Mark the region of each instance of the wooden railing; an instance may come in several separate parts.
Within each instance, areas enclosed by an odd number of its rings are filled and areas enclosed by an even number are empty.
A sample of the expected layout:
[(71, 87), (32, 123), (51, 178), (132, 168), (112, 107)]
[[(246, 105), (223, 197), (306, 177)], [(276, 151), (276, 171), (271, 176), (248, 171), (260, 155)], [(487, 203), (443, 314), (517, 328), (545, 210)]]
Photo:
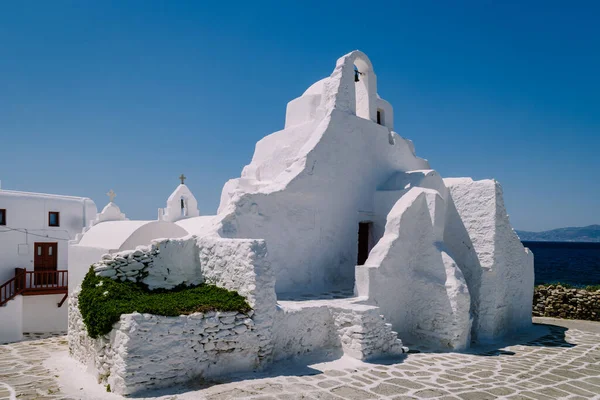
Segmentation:
[(17, 269), (15, 277), (11, 279), (2, 285), (0, 287), (0, 306), (2, 306), (22, 292), (21, 283), (24, 277), (24, 273), (19, 273), (19, 269)]
[(25, 295), (68, 294), (68, 270), (46, 271), (26, 271), (25, 269), (15, 268), (15, 277), (0, 286), (0, 307), (20, 294)]

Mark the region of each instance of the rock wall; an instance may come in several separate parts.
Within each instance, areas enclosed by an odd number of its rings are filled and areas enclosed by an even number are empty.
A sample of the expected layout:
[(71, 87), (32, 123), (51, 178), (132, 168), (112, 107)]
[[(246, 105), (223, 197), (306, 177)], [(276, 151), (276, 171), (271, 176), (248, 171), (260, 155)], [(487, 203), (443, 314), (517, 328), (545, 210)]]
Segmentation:
[(97, 377), (101, 383), (110, 385), (111, 391), (124, 395), (167, 386), (188, 381), (197, 377), (211, 377), (239, 371), (247, 371), (259, 367), (260, 342), (252, 317), (255, 313), (218, 312), (198, 313), (176, 317), (167, 317), (135, 313), (122, 315), (120, 320), (109, 334), (96, 340), (88, 337), (77, 307), (77, 296), (73, 294), (69, 323), (69, 344), (71, 355), (97, 372)]
[(391, 324), (384, 319), (379, 308), (371, 305), (360, 304), (360, 298), (338, 300), (292, 301), (283, 301), (279, 303), (274, 340), (274, 356), (277, 360), (292, 357), (308, 355), (325, 360), (331, 360), (344, 354), (360, 360), (366, 360), (380, 357), (400, 354), (407, 350), (402, 344)]
[[(170, 288), (182, 283), (207, 282), (239, 293), (246, 298), (254, 310), (249, 313), (221, 312), (199, 313), (177, 317), (168, 317), (135, 313), (123, 315), (108, 335), (94, 340), (88, 336), (78, 307), (79, 288), (75, 289), (69, 299), (69, 347), (71, 355), (94, 371), (101, 382), (110, 385), (112, 391), (121, 394), (130, 394), (183, 382), (198, 377), (214, 377), (238, 371), (249, 371), (261, 367), (271, 360), (272, 346), (272, 327), (276, 301), (274, 289), (274, 276), (265, 260), (266, 248), (264, 241), (255, 240), (188, 237), (184, 239), (155, 241), (151, 246), (105, 258), (94, 267), (98, 274), (116, 279), (124, 279), (151, 284), (150, 286)], [(187, 271), (185, 265), (192, 266)]]
[(151, 246), (139, 246), (134, 250), (124, 251), (112, 254), (104, 254), (98, 262), (92, 265), (97, 275), (123, 281), (127, 280), (146, 284), (151, 289), (159, 288), (170, 289), (183, 283), (189, 285), (202, 283), (202, 276), (198, 255), (197, 237), (192, 236), (179, 239), (167, 239), (153, 240)]
[(600, 321), (600, 290), (590, 291), (584, 289), (566, 288), (560, 285), (549, 285), (535, 287), (533, 302), (533, 316), (557, 317), (558, 318)]
[(267, 258), (267, 248), (264, 240), (241, 239), (226, 239), (210, 237), (198, 238), (199, 259), (204, 281), (229, 290), (236, 291), (246, 299), (254, 311), (255, 331), (259, 339), (258, 357), (263, 364), (271, 360), (272, 346), (272, 331), (277, 299), (275, 292), (275, 275)]
[(340, 338), (344, 354), (360, 360), (366, 360), (383, 356), (396, 355), (403, 353), (407, 349), (402, 347), (402, 342), (398, 337), (396, 332), (392, 330), (392, 324), (386, 322), (379, 308), (365, 305), (355, 305), (352, 308), (332, 305), (330, 308), (333, 318), (337, 334)]

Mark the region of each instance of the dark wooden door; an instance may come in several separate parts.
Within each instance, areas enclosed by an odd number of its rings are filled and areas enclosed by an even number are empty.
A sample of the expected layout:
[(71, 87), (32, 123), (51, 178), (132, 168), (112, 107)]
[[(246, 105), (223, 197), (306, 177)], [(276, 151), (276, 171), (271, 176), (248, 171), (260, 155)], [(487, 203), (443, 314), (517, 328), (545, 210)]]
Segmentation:
[(57, 252), (58, 248), (57, 243), (34, 243), (34, 271), (35, 272), (34, 285), (51, 285), (56, 284), (56, 273), (54, 273), (57, 269)]

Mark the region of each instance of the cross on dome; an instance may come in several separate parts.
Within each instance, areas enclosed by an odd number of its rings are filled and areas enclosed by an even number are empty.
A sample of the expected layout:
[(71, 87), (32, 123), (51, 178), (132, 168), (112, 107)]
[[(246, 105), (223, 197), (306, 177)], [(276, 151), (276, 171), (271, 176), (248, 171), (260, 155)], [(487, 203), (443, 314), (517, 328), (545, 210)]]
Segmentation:
[(114, 198), (117, 196), (115, 192), (111, 189), (108, 193), (105, 194), (109, 197), (111, 203), (112, 201), (113, 203)]
[(184, 174), (180, 174), (182, 175), (178, 178), (181, 180), (181, 184), (184, 184), (185, 179), (187, 179)]

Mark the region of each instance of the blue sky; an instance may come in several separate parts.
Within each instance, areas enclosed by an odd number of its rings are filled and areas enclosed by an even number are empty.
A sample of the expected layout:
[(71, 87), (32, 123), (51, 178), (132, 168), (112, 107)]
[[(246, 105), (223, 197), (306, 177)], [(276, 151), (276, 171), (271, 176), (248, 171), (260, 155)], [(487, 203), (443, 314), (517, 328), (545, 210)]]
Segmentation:
[(338, 57), (356, 48), (365, 52), (374, 64), (380, 94), (394, 105), (396, 132), (414, 141), (418, 155), (425, 158), (445, 177), (495, 178), (501, 182), (512, 223), (517, 229), (536, 230), (600, 223), (600, 23), (600, 6), (593, 2), (535, 1), (398, 1), (362, 2), (346, 1), (258, 1), (254, 2), (146, 1), (104, 1), (2, 2), (0, 9), (0, 177), (4, 189), (90, 196), (101, 209), (107, 202), (106, 192), (112, 188), (118, 193), (116, 201), (131, 219), (154, 219), (184, 172), (204, 214), (215, 213), (224, 181), (238, 176), (251, 158), (256, 140), (283, 127), (286, 103), (301, 94), (312, 83), (330, 74)]

